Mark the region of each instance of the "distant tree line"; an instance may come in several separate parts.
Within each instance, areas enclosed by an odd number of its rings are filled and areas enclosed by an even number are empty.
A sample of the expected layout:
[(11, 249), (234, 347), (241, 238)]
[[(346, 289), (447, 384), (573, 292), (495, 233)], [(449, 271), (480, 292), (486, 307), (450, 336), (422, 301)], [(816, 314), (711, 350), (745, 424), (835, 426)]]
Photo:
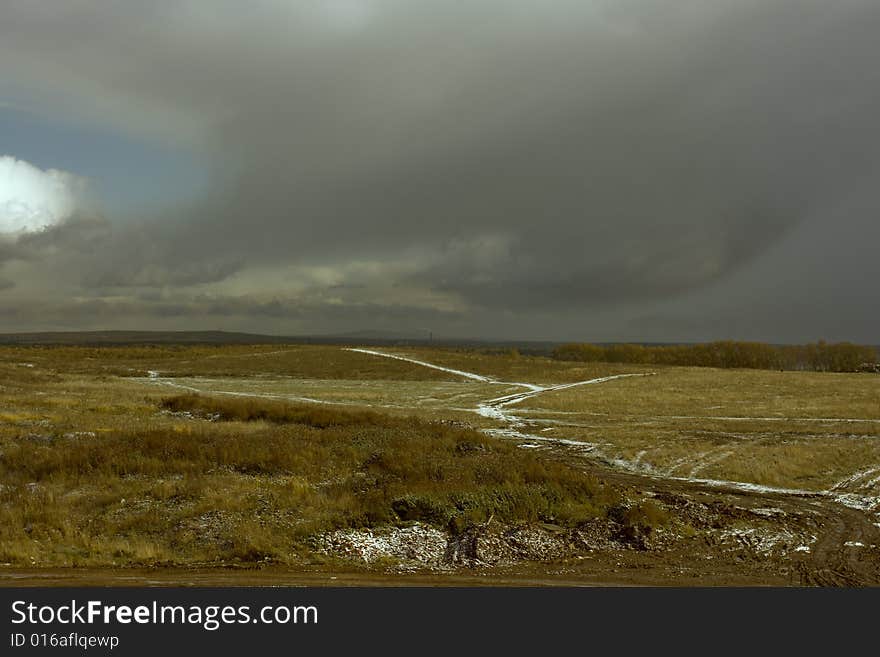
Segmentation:
[(872, 371), (871, 366), (879, 359), (876, 347), (852, 344), (847, 342), (830, 344), (823, 341), (802, 345), (774, 345), (756, 342), (719, 341), (689, 345), (658, 345), (620, 344), (604, 345), (572, 343), (556, 347), (553, 352), (554, 359), (571, 361), (669, 365), (709, 367), (821, 371), (826, 372), (853, 372), (863, 370)]

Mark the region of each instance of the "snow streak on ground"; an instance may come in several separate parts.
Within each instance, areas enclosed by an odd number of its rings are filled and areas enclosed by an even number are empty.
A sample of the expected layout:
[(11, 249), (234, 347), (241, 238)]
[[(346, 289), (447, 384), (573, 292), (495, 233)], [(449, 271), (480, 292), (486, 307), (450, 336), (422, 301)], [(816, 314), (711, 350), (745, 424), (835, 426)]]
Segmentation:
[[(419, 365), (425, 367), (458, 375), (467, 378), (487, 383), (500, 383), (494, 379), (477, 374), (448, 368), (422, 361), (405, 357), (367, 349), (355, 348), (348, 348), (345, 350), (349, 351), (399, 360)], [(518, 385), (526, 385), (524, 384), (515, 384)]]
[[(799, 544), (802, 539), (801, 535), (785, 530), (771, 530), (755, 527), (747, 528), (733, 528), (721, 530), (717, 535), (722, 541), (727, 540), (751, 549), (762, 555), (769, 555), (776, 551), (786, 551), (794, 544), (793, 552), (811, 552), (811, 544)], [(812, 536), (808, 543), (813, 544), (817, 537)]]
[(858, 482), (861, 482), (860, 488), (869, 489), (880, 483), (880, 475), (869, 480), (867, 478), (879, 472), (880, 472), (880, 466), (875, 466), (855, 473), (843, 479), (835, 484), (831, 490), (839, 490), (847, 488), (854, 485)]
[[(486, 401), (479, 404), (476, 412), (482, 416), (507, 422), (517, 426), (525, 425), (525, 421), (518, 416), (501, 409), (505, 407), (534, 397), (542, 393), (551, 392), (579, 386), (602, 383), (620, 378), (650, 376), (654, 373), (640, 373), (638, 374), (626, 374), (616, 375), (577, 382), (546, 387), (532, 386), (532, 391), (512, 394)], [(535, 437), (543, 440), (547, 438)], [(513, 385), (525, 385), (523, 384), (509, 384)]]
[(262, 398), (285, 401), (296, 401), (320, 404), (345, 405), (354, 405), (348, 402), (337, 402), (299, 396), (233, 391), (227, 391), (212, 389), (202, 389), (178, 383), (165, 378), (159, 377), (158, 373), (150, 371), (148, 378), (149, 381), (158, 384), (201, 394), (215, 394), (242, 397)]

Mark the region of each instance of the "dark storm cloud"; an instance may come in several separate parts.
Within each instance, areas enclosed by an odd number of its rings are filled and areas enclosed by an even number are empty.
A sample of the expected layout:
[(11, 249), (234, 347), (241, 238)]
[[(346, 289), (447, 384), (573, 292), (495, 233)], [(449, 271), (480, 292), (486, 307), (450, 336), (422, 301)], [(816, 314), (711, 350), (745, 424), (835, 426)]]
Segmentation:
[(100, 216), (91, 214), (87, 215), (75, 214), (63, 222), (36, 233), (27, 233), (19, 236), (15, 243), (20, 253), (26, 257), (34, 257), (42, 251), (82, 252), (92, 254), (102, 246), (111, 233), (111, 225), (106, 219)]
[(15, 242), (0, 240), (0, 265), (2, 265), (5, 261), (14, 259), (18, 257), (18, 251), (15, 247)]
[[(278, 322), (307, 319), (325, 327), (325, 332), (344, 332), (353, 325), (377, 326), (390, 331), (402, 321), (415, 321), (427, 325), (455, 322), (456, 318), (442, 311), (396, 304), (353, 304), (345, 306), (294, 299), (274, 299), (264, 302), (242, 297), (199, 297), (176, 300), (146, 299), (109, 300), (104, 298), (59, 301), (24, 300), (8, 301), (0, 297), (0, 313), (4, 319), (14, 319), (41, 330), (53, 330), (77, 328), (94, 329), (106, 326), (110, 323), (127, 328), (136, 328), (147, 323), (160, 328), (174, 328), (178, 321), (230, 319), (237, 321), (249, 321)], [(4, 281), (0, 281), (0, 293), (4, 290)]]
[[(94, 294), (131, 295), (136, 305), (149, 288), (175, 289), (223, 282), (263, 267), (296, 272), (322, 266), (337, 272), (325, 294), (346, 291), (333, 312), (350, 313), (353, 328), (366, 317), (362, 308), (394, 308), (393, 290), (403, 287), (459, 302), (458, 312), (483, 313), (607, 309), (623, 303), (663, 301), (711, 287), (750, 266), (811, 221), (847, 204), (880, 169), (879, 5), (875, 1), (752, 0), (475, 1), (464, 3), (400, 0), (263, 3), (108, 3), (79, 0), (47, 10), (36, 2), (5, 3), (0, 31), (0, 72), (40, 95), (70, 98), (71, 111), (141, 133), (186, 142), (213, 163), (214, 186), (205, 202), (93, 237), (103, 246), (89, 257), (69, 256), (79, 284)], [(817, 253), (833, 241), (836, 227), (877, 212), (876, 198), (864, 197), (802, 248)], [(245, 305), (254, 316), (271, 315), (272, 297), (292, 281), (280, 277), (274, 291), (254, 284)], [(194, 291), (182, 303), (181, 316), (246, 312), (230, 302), (206, 306)], [(365, 285), (355, 262), (382, 262)], [(296, 303), (278, 309), (278, 316), (303, 319)], [(424, 322), (409, 303), (399, 321)], [(880, 238), (877, 223), (869, 223), (864, 239)], [(829, 271), (843, 254), (825, 253)], [(213, 291), (227, 298), (247, 298), (247, 293)], [(304, 284), (310, 304), (318, 286)]]
[(38, 262), (48, 257), (77, 257), (83, 255), (93, 255), (109, 235), (110, 226), (106, 220), (99, 216), (74, 214), (63, 222), (46, 228), (38, 232), (7, 235), (0, 235), (0, 265), (7, 261), (29, 261)]

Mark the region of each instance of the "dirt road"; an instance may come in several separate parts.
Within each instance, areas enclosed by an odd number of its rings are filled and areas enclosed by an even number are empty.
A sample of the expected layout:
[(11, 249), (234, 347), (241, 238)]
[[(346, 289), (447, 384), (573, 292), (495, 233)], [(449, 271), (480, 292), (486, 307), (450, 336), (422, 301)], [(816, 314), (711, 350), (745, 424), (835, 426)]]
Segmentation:
[[(719, 486), (682, 480), (675, 480), (618, 471), (596, 462), (592, 462), (584, 468), (592, 474), (608, 482), (635, 488), (643, 492), (657, 494), (723, 496), (726, 504), (739, 508), (753, 509), (771, 507), (783, 510), (789, 518), (814, 518), (816, 525), (810, 528), (816, 532), (816, 540), (808, 553), (791, 556), (799, 575), (799, 583), (805, 585), (834, 586), (880, 586), (880, 530), (866, 512), (850, 508), (821, 495), (794, 495), (735, 490)], [(584, 454), (575, 452), (575, 458), (583, 460)]]

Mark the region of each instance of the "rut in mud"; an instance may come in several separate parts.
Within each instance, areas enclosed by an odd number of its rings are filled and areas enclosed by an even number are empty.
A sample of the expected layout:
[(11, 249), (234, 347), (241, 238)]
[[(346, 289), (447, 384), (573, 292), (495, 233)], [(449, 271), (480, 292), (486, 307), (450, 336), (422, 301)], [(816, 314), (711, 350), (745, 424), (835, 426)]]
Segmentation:
[(799, 495), (730, 489), (729, 487), (684, 480), (674, 480), (613, 470), (594, 462), (589, 465), (590, 471), (610, 482), (631, 486), (656, 494), (668, 494), (723, 493), (733, 504), (748, 508), (779, 508), (789, 516), (810, 517), (817, 519), (817, 538), (807, 553), (797, 556), (794, 561), (799, 577), (798, 583), (806, 585), (835, 586), (873, 586), (880, 583), (880, 531), (868, 513), (847, 507), (818, 493)]

